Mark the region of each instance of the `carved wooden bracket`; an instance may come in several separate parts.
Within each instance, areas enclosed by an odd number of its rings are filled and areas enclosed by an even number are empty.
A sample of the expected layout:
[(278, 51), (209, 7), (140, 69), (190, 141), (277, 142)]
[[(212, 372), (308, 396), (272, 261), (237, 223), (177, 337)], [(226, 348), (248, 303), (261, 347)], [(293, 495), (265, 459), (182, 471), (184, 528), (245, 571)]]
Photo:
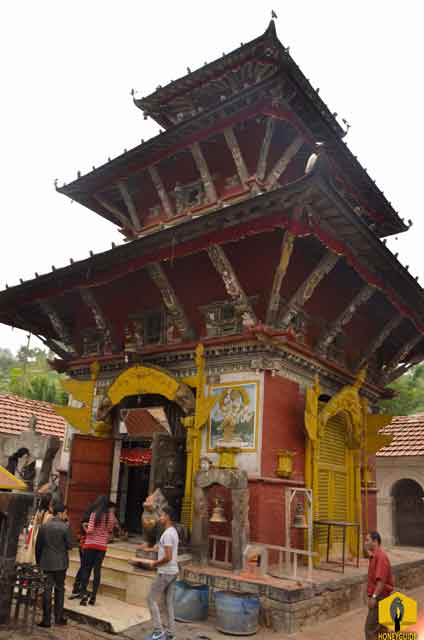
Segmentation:
[(162, 205), (165, 215), (169, 218), (173, 217), (174, 213), (170, 200), (156, 166), (150, 166), (148, 169), (149, 173)]
[(323, 257), (318, 264), (292, 297), (282, 313), (280, 322), (281, 326), (286, 327), (289, 325), (292, 319), (296, 314), (298, 309), (303, 307), (313, 294), (316, 288), (324, 277), (333, 269), (339, 260), (339, 256), (328, 251)]
[(118, 181), (117, 185), (123, 200), (126, 206), (132, 222), (133, 227), (138, 231), (139, 231), (141, 227), (140, 220), (138, 216), (134, 201), (129, 191), (127, 183), (124, 180)]
[(184, 340), (192, 340), (195, 336), (194, 332), (190, 326), (189, 322), (172, 286), (162, 267), (159, 263), (146, 265), (147, 272), (160, 291), (164, 304), (171, 318), (174, 325)]
[(238, 279), (231, 264), (228, 259), (222, 247), (217, 245), (213, 245), (208, 248), (208, 254), (214, 267), (221, 276), (227, 293), (232, 300), (237, 314), (239, 314), (245, 327), (253, 326), (257, 324), (257, 319), (249, 300)]
[(374, 287), (366, 285), (359, 291), (353, 299), (330, 326), (320, 339), (317, 345), (317, 349), (322, 352), (326, 352), (330, 345), (346, 324), (348, 324), (359, 307), (369, 300), (375, 291)]
[(256, 174), (258, 180), (263, 181), (265, 176), (270, 145), (275, 127), (275, 119), (271, 117), (267, 119), (266, 125), (266, 129), (263, 141), (260, 150)]
[(224, 130), (225, 139), (233, 157), (242, 186), (246, 184), (249, 177), (248, 170), (241, 152), (241, 150), (234, 131), (233, 127), (229, 127)]
[(73, 344), (71, 334), (59, 315), (54, 309), (50, 303), (46, 301), (41, 301), (39, 305), (43, 313), (47, 315), (53, 328), (57, 334), (60, 340), (65, 346), (69, 346), (73, 349)]
[(129, 229), (133, 229), (132, 225), (128, 217), (120, 208), (108, 201), (104, 195), (94, 194), (94, 199), (103, 207), (112, 214), (119, 223), (125, 228)]
[(403, 345), (398, 351), (392, 359), (385, 367), (383, 371), (382, 381), (386, 384), (393, 373), (401, 363), (405, 361), (405, 360), (411, 352), (423, 338), (422, 334), (416, 335)]
[(369, 360), (374, 353), (382, 346), (385, 341), (394, 330), (401, 324), (404, 319), (402, 315), (395, 315), (384, 327), (374, 340), (370, 343), (369, 347), (364, 352), (358, 364), (357, 365), (357, 369), (362, 368)]
[(274, 275), (273, 284), (267, 311), (266, 322), (269, 325), (273, 325), (276, 321), (280, 304), (280, 293), (283, 280), (286, 274), (294, 247), (295, 237), (290, 231), (286, 231), (284, 237), (281, 250), (280, 260)]
[(292, 160), (301, 148), (303, 145), (304, 141), (301, 136), (297, 136), (291, 144), (286, 149), (267, 176), (265, 186), (266, 190), (271, 190), (276, 186), (279, 179), (285, 171)]
[(206, 161), (201, 148), (200, 144), (197, 142), (190, 146), (190, 148), (197, 167), (201, 176), (207, 198), (210, 203), (215, 203), (218, 199), (215, 187)]

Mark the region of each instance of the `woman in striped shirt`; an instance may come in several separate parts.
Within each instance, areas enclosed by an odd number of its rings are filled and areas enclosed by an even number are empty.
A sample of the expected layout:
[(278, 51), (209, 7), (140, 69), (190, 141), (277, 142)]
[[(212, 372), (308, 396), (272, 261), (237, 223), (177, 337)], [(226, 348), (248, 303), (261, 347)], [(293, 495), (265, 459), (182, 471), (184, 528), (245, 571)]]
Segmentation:
[[(96, 595), (100, 584), (102, 564), (105, 556), (109, 539), (112, 534), (114, 529), (119, 527), (113, 508), (116, 506), (108, 500), (110, 499), (106, 496), (101, 496), (95, 510), (91, 514), (86, 529), (86, 537), (83, 546), (83, 562), (81, 580), (81, 589), (82, 597), (80, 604), (85, 606), (87, 603), (94, 606), (96, 599)], [(93, 572), (93, 590), (90, 597), (87, 590), (92, 570)]]

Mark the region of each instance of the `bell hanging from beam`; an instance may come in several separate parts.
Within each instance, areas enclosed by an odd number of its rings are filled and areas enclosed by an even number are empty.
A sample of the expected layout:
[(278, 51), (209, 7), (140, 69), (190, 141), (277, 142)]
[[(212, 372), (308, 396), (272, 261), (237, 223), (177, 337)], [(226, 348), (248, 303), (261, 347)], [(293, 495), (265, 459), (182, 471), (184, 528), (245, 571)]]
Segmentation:
[(212, 523), (226, 523), (227, 520), (224, 514), (224, 503), (222, 498), (217, 497), (215, 500), (215, 505), (213, 509), (211, 517), (209, 521)]
[(306, 529), (308, 527), (304, 510), (304, 505), (300, 502), (296, 504), (296, 506), (295, 515), (293, 525), (294, 528), (302, 529)]

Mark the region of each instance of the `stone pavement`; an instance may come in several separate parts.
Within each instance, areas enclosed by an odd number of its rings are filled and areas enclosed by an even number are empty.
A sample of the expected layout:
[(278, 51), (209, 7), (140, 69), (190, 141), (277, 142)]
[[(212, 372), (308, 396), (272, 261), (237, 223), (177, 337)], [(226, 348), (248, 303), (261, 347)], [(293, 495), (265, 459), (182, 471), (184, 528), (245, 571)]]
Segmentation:
[[(258, 640), (344, 640), (364, 640), (364, 623), (366, 615), (366, 608), (364, 607), (309, 628), (301, 632), (289, 635), (268, 630), (262, 630), (252, 638)], [(36, 627), (30, 636), (32, 640), (143, 640), (149, 633), (149, 624), (138, 625), (126, 631), (124, 635), (112, 635), (106, 634), (92, 627), (71, 623), (67, 627), (57, 628), (52, 627), (51, 631), (40, 630)], [(214, 629), (213, 620), (206, 624), (178, 624), (177, 631), (177, 640), (225, 640), (225, 636)], [(424, 640), (424, 586), (410, 591), (406, 594), (418, 601), (418, 614), (421, 621), (418, 632), (418, 640)], [(0, 630), (0, 640), (26, 640), (29, 635), (27, 631)]]

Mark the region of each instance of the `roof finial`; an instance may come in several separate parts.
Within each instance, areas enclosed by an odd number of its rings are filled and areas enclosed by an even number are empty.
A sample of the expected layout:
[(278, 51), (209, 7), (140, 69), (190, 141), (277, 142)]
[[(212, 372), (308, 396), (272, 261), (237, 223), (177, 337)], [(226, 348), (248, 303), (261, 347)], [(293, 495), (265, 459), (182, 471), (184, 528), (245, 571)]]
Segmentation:
[(275, 11), (273, 10), (271, 10), (271, 18), (273, 19), (277, 19), (278, 17)]

